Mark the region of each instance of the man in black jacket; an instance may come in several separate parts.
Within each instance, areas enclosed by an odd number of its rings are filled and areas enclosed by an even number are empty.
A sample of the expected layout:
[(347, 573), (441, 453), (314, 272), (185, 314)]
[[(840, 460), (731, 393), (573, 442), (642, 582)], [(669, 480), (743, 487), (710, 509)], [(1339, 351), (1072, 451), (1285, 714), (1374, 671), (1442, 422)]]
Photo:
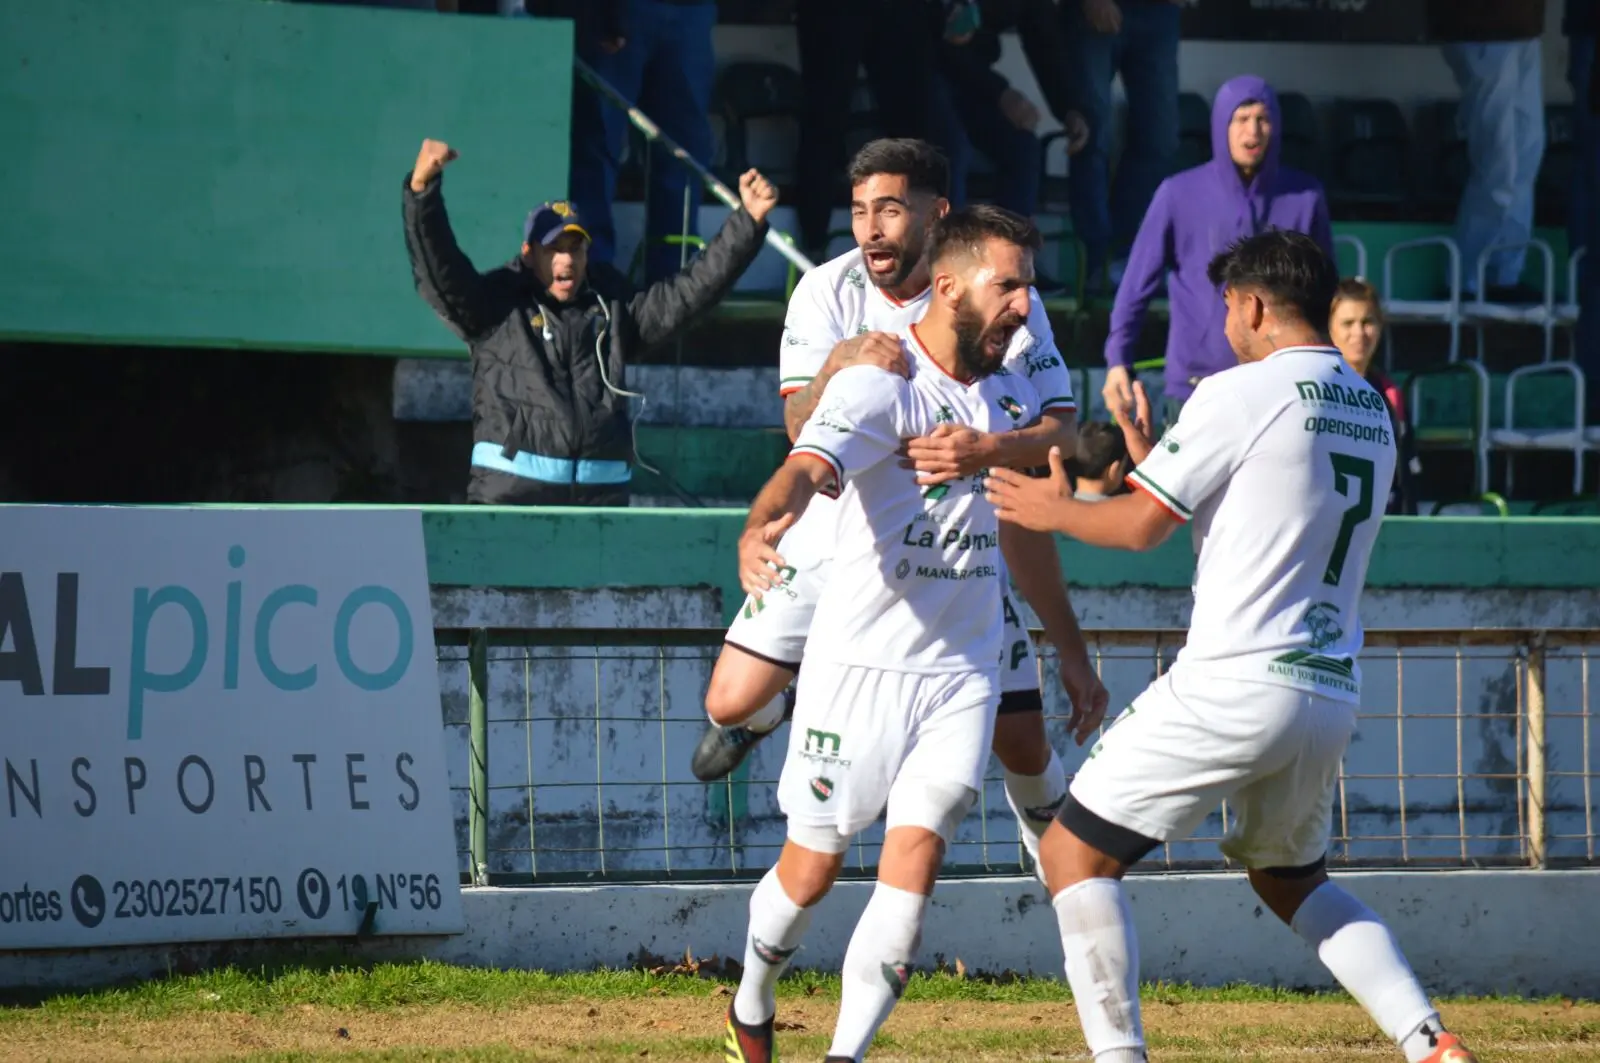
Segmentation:
[(480, 274), (455, 242), (441, 192), (441, 173), (458, 154), (442, 142), (426, 139), (402, 190), (406, 239), (417, 291), (455, 333), (468, 343), (472, 359), (474, 447), (467, 501), (486, 504), (628, 506), (634, 446), (624, 374), (628, 356), (668, 340), (725, 297), (762, 248), (768, 214), (777, 201), (776, 189), (754, 169), (740, 177), (742, 209), (732, 213), (718, 234), (684, 271), (635, 294), (609, 265), (588, 270), (589, 237), (574, 209), (566, 202), (546, 203), (527, 218), (521, 255), (495, 270)]

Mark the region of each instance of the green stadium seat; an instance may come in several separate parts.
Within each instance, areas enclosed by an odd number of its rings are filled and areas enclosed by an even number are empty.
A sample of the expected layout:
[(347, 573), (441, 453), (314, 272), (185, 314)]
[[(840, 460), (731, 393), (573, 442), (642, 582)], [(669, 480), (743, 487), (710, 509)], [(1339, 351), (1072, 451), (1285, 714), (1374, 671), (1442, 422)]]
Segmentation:
[(1457, 362), (1445, 366), (1415, 371), (1404, 376), (1403, 383), (1407, 400), (1407, 413), (1413, 428), (1413, 437), (1418, 451), (1452, 451), (1470, 454), (1474, 467), (1473, 486), (1479, 495), (1488, 491), (1491, 380), (1483, 367), (1475, 362)]
[(1528, 452), (1567, 452), (1573, 461), (1573, 495), (1581, 493), (1585, 454), (1590, 448), (1584, 429), (1585, 380), (1581, 369), (1571, 363), (1560, 362), (1523, 367), (1508, 374), (1503, 383), (1499, 418), (1488, 434), (1489, 447), (1506, 453), (1505, 494), (1514, 495), (1515, 454)]
[(1369, 206), (1401, 208), (1408, 200), (1410, 134), (1404, 117), (1395, 101), (1383, 99), (1344, 99), (1335, 101), (1332, 111), (1332, 176), (1330, 196), (1336, 209)]
[(1204, 97), (1192, 92), (1183, 92), (1178, 96), (1179, 118), (1179, 146), (1173, 162), (1173, 173), (1208, 162), (1212, 156), (1210, 121), (1210, 105)]
[(1322, 178), (1325, 169), (1320, 124), (1314, 105), (1306, 95), (1290, 92), (1279, 96), (1281, 131), (1281, 160), (1284, 164)]

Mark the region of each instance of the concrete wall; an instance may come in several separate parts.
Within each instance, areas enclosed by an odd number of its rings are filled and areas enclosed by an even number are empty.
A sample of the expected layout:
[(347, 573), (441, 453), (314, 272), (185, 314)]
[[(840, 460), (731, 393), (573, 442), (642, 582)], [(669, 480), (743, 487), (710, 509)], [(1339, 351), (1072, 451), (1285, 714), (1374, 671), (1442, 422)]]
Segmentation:
[[(1389, 921), (1422, 983), (1434, 994), (1521, 994), (1592, 998), (1600, 993), (1600, 922), (1590, 915), (1600, 884), (1600, 872), (1460, 872), (1439, 873), (1353, 873), (1339, 880)], [(331, 946), (355, 962), (420, 957), (464, 965), (563, 971), (627, 967), (643, 954), (742, 957), (750, 885), (464, 890), (467, 933), (448, 939), (382, 939)], [(1310, 950), (1258, 904), (1240, 875), (1167, 875), (1131, 878), (1127, 887), (1140, 937), (1142, 979), (1211, 986), (1240, 982), (1288, 987), (1332, 988), (1332, 981)], [(960, 961), (972, 972), (1013, 971), (1060, 978), (1062, 955), (1053, 913), (1038, 882), (1018, 878), (942, 882), (930, 908), (918, 965)], [(0, 955), (0, 986), (83, 986), (146, 978), (222, 964), (283, 957), (283, 946), (205, 945)], [(800, 969), (836, 970), (872, 887), (869, 883), (846, 882), (822, 903), (794, 964)], [(327, 955), (329, 943), (316, 943), (316, 955)]]

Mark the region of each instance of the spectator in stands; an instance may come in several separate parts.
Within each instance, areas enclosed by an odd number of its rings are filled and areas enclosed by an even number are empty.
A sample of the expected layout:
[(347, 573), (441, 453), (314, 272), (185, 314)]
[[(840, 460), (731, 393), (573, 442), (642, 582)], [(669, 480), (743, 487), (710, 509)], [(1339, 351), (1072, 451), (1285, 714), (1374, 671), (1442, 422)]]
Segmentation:
[(950, 14), (938, 61), (963, 133), (951, 150), (952, 204), (964, 204), (966, 175), (970, 162), (969, 146), (976, 146), (993, 165), (998, 179), (994, 203), (1030, 218), (1036, 210), (1042, 171), (1040, 141), (1034, 132), (1042, 118), (1037, 107), (994, 68), (1001, 58), (1001, 33), (1016, 30), (1030, 68), (1051, 111), (1066, 133), (1068, 154), (1076, 153), (1088, 140), (1088, 124), (1072, 104), (1070, 79), (1061, 58), (1065, 47), (1055, 0), (983, 0), (980, 17), (978, 4), (961, 4)]
[(935, 52), (946, 15), (943, 0), (799, 0), (795, 14), (802, 91), (797, 164), (796, 208), (801, 246), (815, 261), (827, 260), (830, 215), (839, 199), (837, 184), (847, 158), (847, 140), (852, 122), (851, 104), (860, 68), (864, 65), (876, 104), (876, 127), (879, 136), (923, 139), (951, 152), (954, 116), (946, 114), (949, 102), (943, 92), (930, 90), (938, 78)]
[[(1458, 210), (1455, 236), (1461, 251), (1463, 293), (1474, 298), (1478, 292), (1477, 274), (1480, 256), (1494, 244), (1525, 242), (1532, 236), (1535, 186), (1545, 147), (1541, 40), (1545, 16), (1545, 0), (1429, 0), (1429, 37), (1439, 42), (1461, 92), (1458, 119), (1467, 141), (1469, 172)], [(1498, 302), (1540, 302), (1543, 296), (1520, 283), (1525, 261), (1524, 247), (1493, 252), (1487, 272), (1485, 298)]]
[(1089, 421), (1079, 427), (1076, 451), (1066, 464), (1067, 471), (1072, 478), (1075, 498), (1082, 501), (1101, 501), (1124, 491), (1124, 477), (1130, 466), (1129, 455), (1122, 430), (1110, 423)]
[(1333, 258), (1334, 246), (1327, 203), (1321, 183), (1308, 174), (1279, 165), (1279, 105), (1273, 89), (1259, 77), (1243, 76), (1227, 81), (1217, 92), (1212, 111), (1213, 160), (1167, 178), (1159, 186), (1135, 238), (1126, 272), (1115, 297), (1105, 355), (1108, 370), (1103, 392), (1108, 410), (1117, 411), (1132, 406), (1132, 354), (1149, 303), (1165, 280), (1171, 311), (1166, 351), (1164, 421), (1170, 425), (1199, 380), (1238, 362), (1224, 330), (1226, 311), (1221, 295), (1206, 274), (1211, 259), (1238, 239), (1275, 228), (1307, 233)]
[[(704, 166), (710, 163), (714, 144), (709, 114), (716, 67), (712, 36), (718, 13), (715, 0), (526, 0), (530, 15), (574, 18), (574, 54), (652, 119), (666, 135)], [(605, 101), (582, 78), (574, 78), (569, 194), (593, 235), (592, 256), (596, 263), (611, 263), (617, 246), (612, 210), (629, 120), (619, 108)], [(675, 234), (697, 235), (702, 188), (691, 172), (659, 146), (652, 145), (646, 198), (645, 277), (650, 284), (676, 274), (690, 249), (666, 241)]]
[(1376, 366), (1374, 358), (1381, 341), (1384, 322), (1380, 299), (1376, 289), (1361, 277), (1341, 281), (1331, 308), (1329, 334), (1348, 365), (1384, 397), (1387, 403), (1397, 446), (1395, 479), (1388, 496), (1385, 512), (1391, 515), (1416, 515), (1415, 482), (1421, 471), (1402, 390)]
[(1600, 0), (1567, 0), (1562, 27), (1569, 40), (1568, 78), (1573, 94), (1574, 168), (1568, 221), (1569, 249), (1588, 248), (1580, 266), (1578, 299), (1579, 315), (1575, 344), (1576, 360), (1591, 383), (1586, 391), (1588, 424), (1600, 423), (1600, 82), (1594, 76), (1597, 45), (1600, 41)]
[[(1107, 293), (1118, 284), (1120, 269), (1111, 259), (1112, 247), (1130, 244), (1159, 183), (1168, 175), (1179, 140), (1178, 69), (1181, 0), (1060, 0), (1060, 12), (1066, 36), (1065, 66), (1077, 83), (1072, 97), (1086, 116), (1090, 134), (1087, 147), (1071, 164), (1068, 185), (1074, 230), (1085, 245), (1090, 292)], [(1120, 72), (1127, 98), (1126, 137), (1112, 186), (1110, 157), (1114, 131), (1112, 84)]]
[(402, 189), (405, 234), (417, 292), (470, 348), (473, 370), (473, 450), (468, 502), (527, 505), (628, 505), (634, 447), (624, 372), (630, 356), (673, 337), (728, 294), (764, 244), (767, 215), (778, 200), (774, 187), (753, 169), (739, 179), (742, 209), (733, 212), (707, 248), (681, 273), (634, 294), (614, 268), (588, 262), (590, 238), (581, 215), (567, 202), (546, 203), (527, 217), (520, 254), (502, 267), (480, 274), (455, 241), (441, 192), (442, 171), (457, 155), (444, 143), (426, 139)]

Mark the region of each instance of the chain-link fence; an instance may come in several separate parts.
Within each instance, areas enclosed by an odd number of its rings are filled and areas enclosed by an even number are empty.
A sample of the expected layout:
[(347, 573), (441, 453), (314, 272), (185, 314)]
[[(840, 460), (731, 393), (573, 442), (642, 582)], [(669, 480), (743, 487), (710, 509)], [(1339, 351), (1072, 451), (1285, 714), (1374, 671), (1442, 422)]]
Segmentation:
[[(448, 751), (463, 875), (476, 882), (662, 881), (758, 875), (775, 860), (785, 835), (774, 787), (790, 732), (787, 725), (763, 742), (731, 778), (704, 785), (689, 773), (690, 752), (706, 724), (701, 700), (724, 632), (719, 628), (663, 630), (442, 630), (437, 633)], [(1590, 661), (1600, 647), (1600, 632), (1478, 631), (1368, 632), (1359, 730), (1345, 760), (1334, 816), (1331, 862), (1340, 867), (1536, 866), (1596, 863), (1595, 751)], [(1023, 855), (996, 761), (992, 760), (984, 793), (950, 847), (946, 866), (951, 875), (1018, 873)], [(1087, 633), (1098, 670), (1112, 695), (1112, 716), (1170, 664), (1184, 640), (1182, 631), (1100, 631)], [(1226, 829), (1230, 810), (1223, 804), (1191, 839), (1161, 847), (1139, 870), (1225, 868), (1215, 843)], [(1048, 733), (1071, 773), (1086, 755), (1066, 735), (1067, 706), (1048, 647), (1039, 646)], [(849, 870), (871, 874), (882, 840), (882, 823), (862, 833), (850, 851)]]

